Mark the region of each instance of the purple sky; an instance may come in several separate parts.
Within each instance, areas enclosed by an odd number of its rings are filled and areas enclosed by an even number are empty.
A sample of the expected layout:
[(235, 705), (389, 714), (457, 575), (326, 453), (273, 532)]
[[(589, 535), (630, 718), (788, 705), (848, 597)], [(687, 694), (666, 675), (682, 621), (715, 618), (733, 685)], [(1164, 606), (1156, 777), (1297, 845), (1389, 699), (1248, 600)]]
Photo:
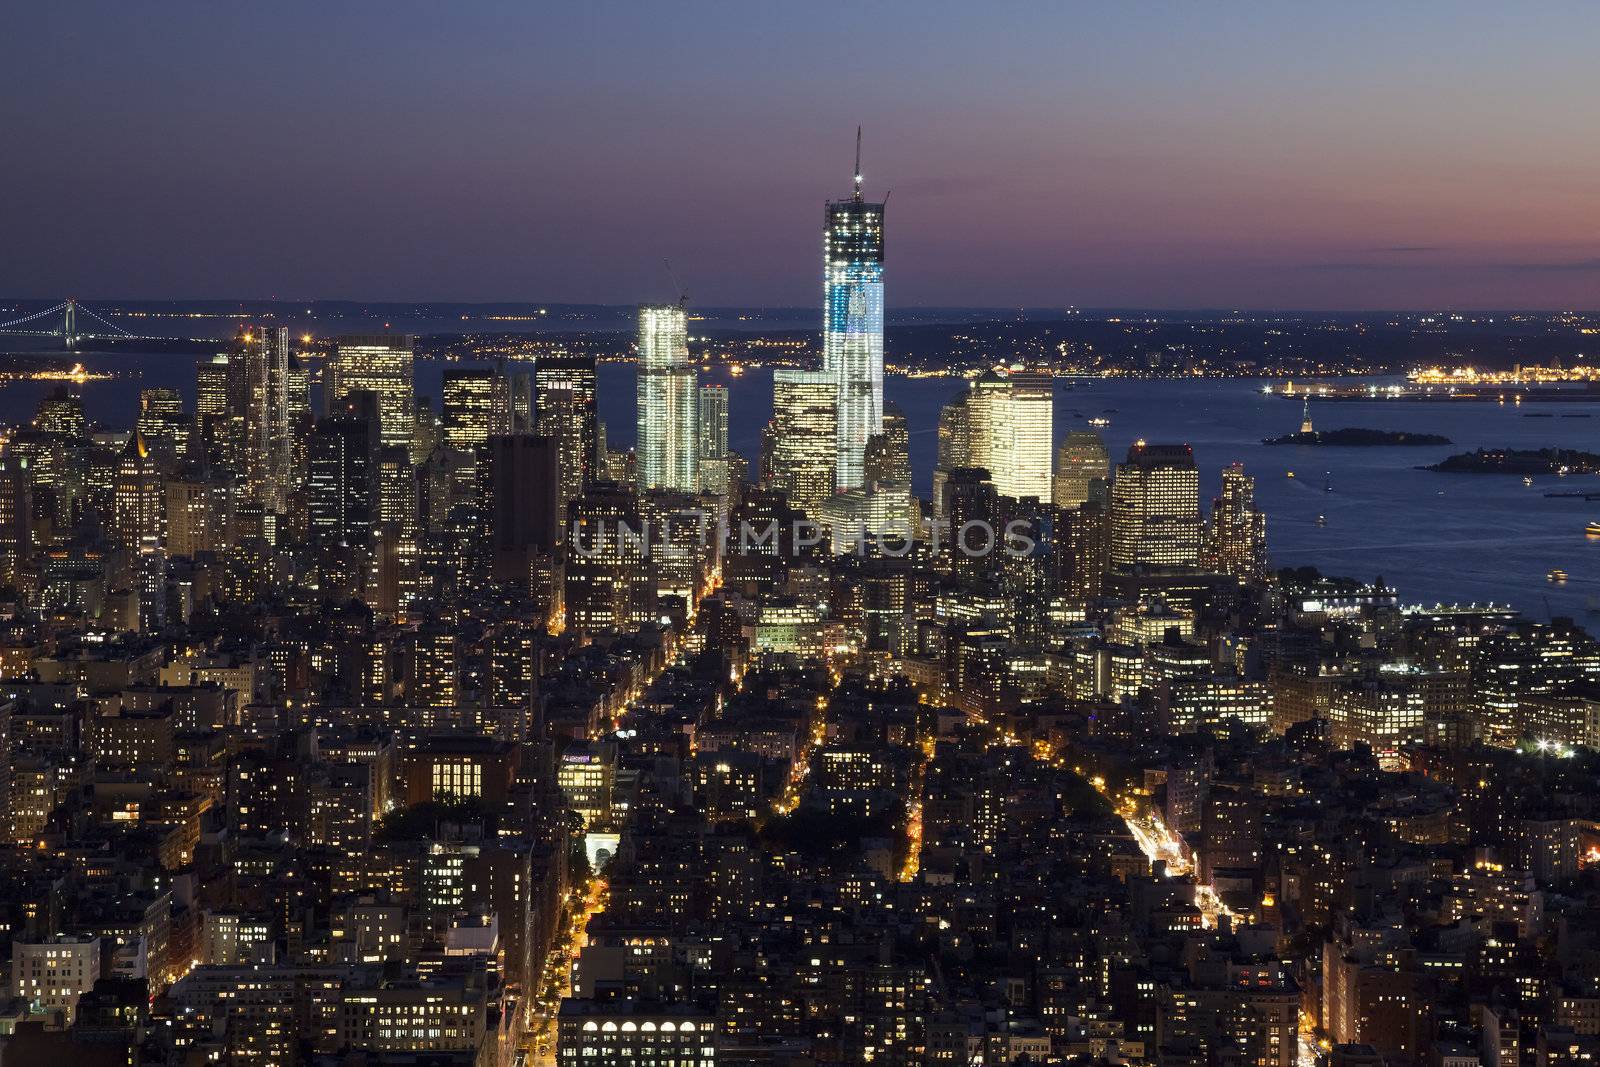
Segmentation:
[(0, 47), (0, 295), (51, 297), (249, 297), (626, 302), (668, 296), (659, 260), (669, 256), (699, 305), (808, 304), (818, 300), (822, 200), (847, 193), (855, 124), (865, 125), (868, 193), (890, 190), (886, 267), (889, 304), (1296, 307), (1600, 307), (1600, 8), (1573, 4), (1311, 4), (569, 3), (14, 4)]

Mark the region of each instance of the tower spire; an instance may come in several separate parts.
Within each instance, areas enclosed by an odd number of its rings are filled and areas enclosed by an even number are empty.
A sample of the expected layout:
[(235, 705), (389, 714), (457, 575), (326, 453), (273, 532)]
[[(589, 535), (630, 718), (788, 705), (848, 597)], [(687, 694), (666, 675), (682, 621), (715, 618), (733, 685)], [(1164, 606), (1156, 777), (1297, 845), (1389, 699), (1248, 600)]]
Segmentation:
[(854, 188), (854, 199), (859, 202), (862, 198), (861, 146), (862, 138), (862, 127), (858, 125), (856, 142), (855, 165), (853, 174)]

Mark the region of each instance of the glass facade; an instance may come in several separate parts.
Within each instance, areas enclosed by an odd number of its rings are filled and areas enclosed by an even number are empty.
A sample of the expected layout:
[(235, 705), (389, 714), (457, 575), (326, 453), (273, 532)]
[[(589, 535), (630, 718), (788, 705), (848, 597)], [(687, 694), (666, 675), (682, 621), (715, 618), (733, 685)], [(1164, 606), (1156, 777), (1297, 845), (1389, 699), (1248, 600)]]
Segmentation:
[(774, 372), (773, 471), (777, 486), (785, 492), (791, 505), (814, 517), (820, 515), (820, 507), (834, 492), (834, 455), (836, 403), (834, 377), (826, 372), (781, 369)]
[(698, 448), (696, 375), (689, 360), (685, 310), (679, 305), (644, 305), (639, 312), (637, 399), (638, 431), (637, 444), (638, 478), (640, 489), (662, 489), (692, 493), (697, 491)]
[(824, 367), (836, 382), (836, 482), (838, 490), (861, 487), (864, 481), (864, 455), (868, 438), (881, 430), (883, 399), (883, 204), (865, 202), (858, 188), (853, 199), (827, 203), (824, 239)]
[(987, 470), (998, 494), (1017, 499), (1032, 497), (1047, 502), (1051, 497), (1051, 454), (1053, 434), (1053, 381), (1048, 374), (1012, 369), (986, 372), (967, 395), (969, 463)]
[(335, 351), (327, 366), (327, 391), (330, 404), (358, 391), (368, 391), (377, 395), (380, 445), (409, 447), (413, 435), (415, 411), (413, 376), (415, 342), (411, 335), (344, 335), (336, 338)]
[(1140, 441), (1130, 448), (1126, 462), (1118, 467), (1112, 484), (1110, 562), (1114, 567), (1159, 566), (1196, 566), (1200, 560), (1201, 534), (1198, 472), (1188, 445), (1147, 445)]

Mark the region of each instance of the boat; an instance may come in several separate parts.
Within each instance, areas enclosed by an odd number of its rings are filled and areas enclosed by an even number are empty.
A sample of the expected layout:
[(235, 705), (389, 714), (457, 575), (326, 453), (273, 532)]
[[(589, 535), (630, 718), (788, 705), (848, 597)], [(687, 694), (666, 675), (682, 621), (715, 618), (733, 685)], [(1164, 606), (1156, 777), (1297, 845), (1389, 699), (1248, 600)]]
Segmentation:
[(1325, 483), (1324, 487), (1325, 491), (1330, 493), (1334, 491), (1331, 479), (1331, 472), (1325, 472)]
[(1533, 486), (1533, 479), (1531, 475), (1529, 476), (1524, 476), (1523, 481), (1525, 486)]
[(1327, 523), (1326, 516), (1320, 514), (1316, 516), (1315, 523), (1318, 527), (1325, 527)]
[(1089, 425), (1097, 427), (1104, 427), (1110, 425), (1110, 420), (1103, 417), (1096, 417), (1087, 420)]
[(1547, 574), (1547, 580), (1554, 584), (1560, 584), (1565, 583), (1568, 579), (1568, 573), (1563, 569), (1558, 567), (1550, 570)]
[(1295, 478), (1295, 473), (1291, 470), (1286, 471), (1286, 478)]
[(1584, 531), (1588, 537), (1595, 538), (1600, 538), (1600, 520), (1589, 521)]

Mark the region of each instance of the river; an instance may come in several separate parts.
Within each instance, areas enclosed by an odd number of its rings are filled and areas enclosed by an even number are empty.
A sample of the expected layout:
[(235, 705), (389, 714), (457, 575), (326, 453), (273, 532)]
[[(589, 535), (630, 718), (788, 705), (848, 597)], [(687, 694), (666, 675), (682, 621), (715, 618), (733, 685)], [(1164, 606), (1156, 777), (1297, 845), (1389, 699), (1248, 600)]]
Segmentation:
[[(1441, 434), (1453, 440), (1451, 446), (1350, 448), (1262, 445), (1261, 439), (1298, 429), (1300, 405), (1262, 392), (1262, 382), (1244, 379), (1162, 380), (1096, 379), (1058, 382), (1055, 427), (1058, 440), (1093, 417), (1111, 420), (1102, 431), (1115, 461), (1135, 439), (1192, 444), (1201, 469), (1203, 494), (1214, 494), (1222, 466), (1239, 460), (1257, 479), (1257, 502), (1267, 512), (1269, 541), (1275, 565), (1306, 565), (1366, 579), (1382, 575), (1409, 602), (1488, 602), (1510, 604), (1540, 619), (1551, 613), (1583, 619), (1600, 596), (1600, 539), (1585, 538), (1584, 524), (1600, 517), (1600, 502), (1546, 497), (1546, 492), (1600, 491), (1600, 476), (1537, 477), (1531, 487), (1515, 476), (1439, 474), (1415, 469), (1454, 452), (1489, 446), (1560, 447), (1600, 451), (1600, 404), (1558, 403), (1531, 405), (1386, 401), (1312, 404), (1313, 417), (1320, 430), (1352, 426)], [(132, 424), (139, 388), (162, 385), (180, 389), (193, 405), (193, 358), (143, 353), (78, 354), (85, 366), (118, 376), (82, 387), (89, 417), (116, 428)], [(885, 396), (909, 417), (914, 480), (920, 494), (929, 495), (939, 407), (965, 387), (960, 379), (888, 377)], [(730, 389), (731, 446), (753, 459), (771, 409), (771, 373), (754, 368), (737, 377), (720, 370), (704, 376)], [(631, 364), (604, 364), (599, 372), (600, 410), (612, 448), (630, 447), (634, 438), (634, 376)], [(53, 383), (16, 382), (0, 385), (0, 422), (24, 422)], [(444, 364), (423, 361), (417, 368), (417, 390), (436, 396)], [(1570, 572), (1569, 582), (1552, 586), (1545, 576), (1555, 566)]]

